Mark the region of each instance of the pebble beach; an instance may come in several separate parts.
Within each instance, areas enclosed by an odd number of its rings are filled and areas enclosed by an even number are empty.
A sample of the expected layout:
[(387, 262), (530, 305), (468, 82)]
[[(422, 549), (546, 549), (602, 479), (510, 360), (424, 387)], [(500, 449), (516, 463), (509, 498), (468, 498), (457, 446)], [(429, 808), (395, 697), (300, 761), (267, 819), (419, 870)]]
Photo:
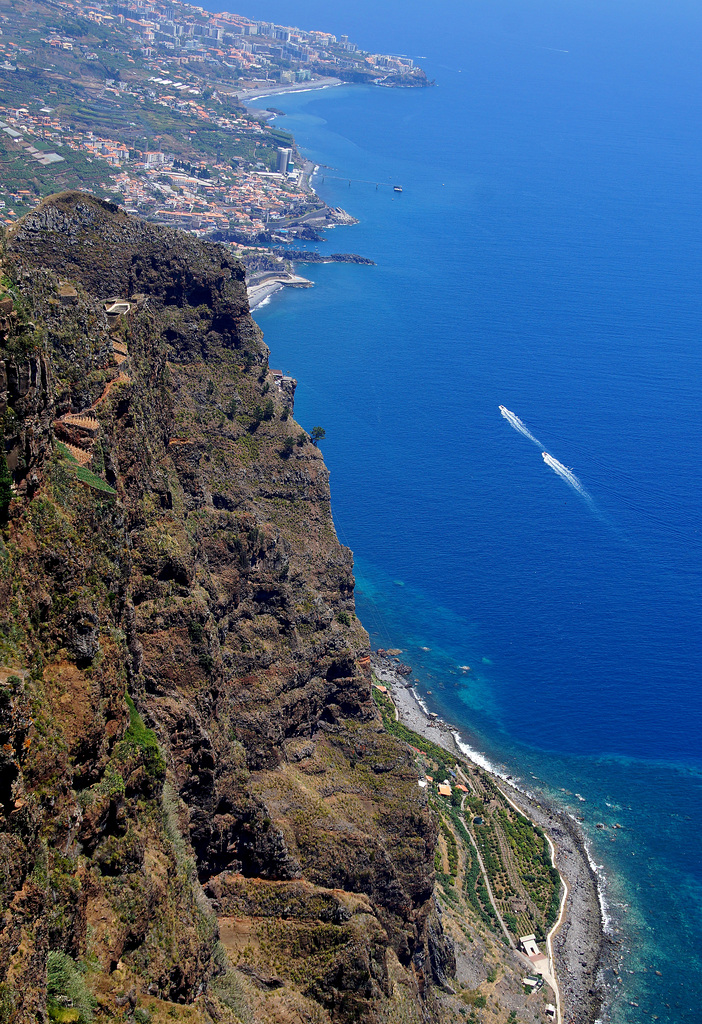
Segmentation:
[[(526, 793), (498, 774), (491, 773), (506, 797), (548, 835), (555, 851), (555, 864), (567, 889), (564, 910), (551, 935), (551, 946), (561, 1001), (562, 1017), (565, 1024), (593, 1024), (600, 1016), (604, 994), (603, 973), (613, 954), (605, 931), (597, 877), (590, 863), (584, 839), (575, 821), (550, 801), (533, 792)], [(372, 657), (373, 673), (377, 680), (387, 687), (397, 710), (398, 719), (409, 728), (464, 760), (471, 760), (465, 749), (459, 748), (460, 735), (444, 721), (431, 717), (424, 709), (408, 678), (399, 671), (402, 667), (394, 657), (375, 653)], [(486, 770), (482, 758), (479, 765)]]

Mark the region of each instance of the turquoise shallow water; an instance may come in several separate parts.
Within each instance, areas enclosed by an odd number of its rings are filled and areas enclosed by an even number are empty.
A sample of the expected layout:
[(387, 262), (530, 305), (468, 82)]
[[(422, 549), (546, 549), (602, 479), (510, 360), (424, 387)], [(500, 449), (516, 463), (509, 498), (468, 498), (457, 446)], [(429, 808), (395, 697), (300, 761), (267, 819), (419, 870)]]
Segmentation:
[[(702, 911), (702, 867), (697, 825), (702, 813), (702, 700), (700, 689), (702, 354), (700, 349), (702, 234), (698, 212), (702, 169), (698, 103), (702, 74), (696, 54), (701, 12), (687, 4), (461, 4), (450, 2), (432, 19), (410, 6), (358, 4), (326, 16), (310, 1), (295, 14), (301, 24), (345, 31), (369, 47), (423, 55), (438, 88), (419, 92), (347, 87), (275, 99), (302, 149), (322, 165), (319, 194), (360, 218), (359, 226), (332, 231), (319, 250), (361, 252), (378, 266), (308, 266), (314, 290), (282, 293), (256, 313), (277, 366), (299, 378), (295, 416), (307, 427), (323, 424), (338, 534), (356, 553), (359, 612), (376, 646), (401, 646), (432, 706), (457, 725), (474, 748), (583, 816), (594, 860), (603, 867), (612, 932), (622, 941), (624, 981), (609, 1013), (615, 1022), (699, 1021), (702, 992), (699, 922)], [(500, 404), (521, 419), (538, 445), (499, 414)], [(255, 15), (289, 21), (272, 3)], [(593, 828), (598, 821), (625, 826), (616, 832)]]

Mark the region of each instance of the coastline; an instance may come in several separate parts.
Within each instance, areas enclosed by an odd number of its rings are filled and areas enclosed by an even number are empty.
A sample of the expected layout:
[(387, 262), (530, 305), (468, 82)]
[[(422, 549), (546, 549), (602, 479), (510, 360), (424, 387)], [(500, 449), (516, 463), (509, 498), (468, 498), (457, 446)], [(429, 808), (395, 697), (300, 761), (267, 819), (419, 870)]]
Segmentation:
[[(487, 758), (465, 744), (459, 732), (444, 721), (433, 721), (421, 698), (398, 671), (397, 659), (384, 658), (373, 652), (372, 666), (375, 676), (388, 687), (397, 711), (398, 720), (415, 732), (455, 755), (457, 759), (471, 762), (490, 775), (507, 800), (544, 831), (552, 851), (553, 862), (561, 877), (564, 891), (558, 919), (546, 938), (546, 944), (553, 975), (557, 983), (558, 1024), (595, 1024), (607, 1019), (605, 1001), (607, 987), (602, 972), (614, 965), (616, 955), (605, 928), (606, 916), (599, 881), (582, 832), (573, 818), (549, 798), (523, 790), (500, 774)], [(314, 91), (345, 83), (337, 80), (327, 83), (301, 83), (296, 87), (289, 85), (251, 93), (240, 100), (248, 105), (264, 97), (299, 92)], [(263, 305), (284, 284), (270, 281), (251, 289), (250, 302), (252, 311)]]
[(328, 77), (297, 83), (290, 83), (279, 85), (263, 86), (259, 89), (253, 89), (243, 90), (237, 94), (239, 102), (246, 106), (253, 105), (253, 101), (272, 96), (322, 90), (346, 84), (340, 78)]
[[(266, 87), (243, 91), (237, 96), (237, 100), (245, 107), (267, 114), (270, 121), (278, 115), (258, 105), (260, 100), (280, 95), (313, 92), (350, 84), (334, 77), (325, 77), (310, 81)], [(246, 285), (250, 308), (252, 312), (268, 301), (274, 293), (287, 286), (298, 287), (312, 287), (314, 283), (298, 275), (291, 279), (286, 275), (276, 282), (258, 282)], [(321, 241), (325, 240), (319, 232), (332, 229), (338, 225), (346, 226), (358, 223), (357, 219), (339, 207), (332, 207), (321, 199), (323, 205), (317, 216), (306, 214), (304, 223), (318, 232), (316, 240)], [(312, 195), (319, 198), (311, 179), (320, 171), (318, 165), (302, 156), (293, 137), (291, 143), (296, 158), (302, 165), (301, 185)], [(337, 254), (328, 259), (319, 259), (314, 262), (353, 262), (373, 265), (373, 261), (353, 254)], [(285, 240), (279, 236), (278, 243)]]
[(283, 284), (277, 281), (270, 281), (263, 284), (251, 287), (247, 287), (247, 293), (249, 304), (249, 309), (252, 313), (270, 299), (272, 295), (283, 289)]
[(595, 1024), (604, 1004), (605, 987), (600, 974), (608, 964), (608, 946), (600, 888), (582, 833), (573, 819), (548, 799), (522, 790), (494, 771), (489, 762), (463, 743), (459, 732), (440, 720), (432, 719), (414, 689), (400, 673), (396, 660), (374, 653), (371, 660), (374, 676), (389, 689), (400, 722), (415, 732), (445, 749), (458, 758), (472, 762), (490, 774), (507, 799), (545, 832), (554, 855), (554, 864), (561, 876), (565, 891), (558, 920), (549, 934), (547, 944), (558, 987), (561, 1019), (568, 1024)]
[[(512, 709), (513, 692), (521, 709), (520, 693), (531, 693), (531, 683), (539, 679), (529, 644), (524, 644), (521, 629), (517, 636), (512, 628), (509, 673), (500, 662), (510, 652), (499, 647), (500, 632), (493, 630), (492, 618), (471, 617), (471, 607), (492, 608), (483, 599), (486, 594), (491, 601), (495, 597), (494, 607), (501, 616), (502, 628), (511, 613), (501, 595), (513, 597), (512, 589), (501, 589), (504, 582), (501, 559), (495, 560), (492, 548), (485, 544), (490, 523), (483, 525), (484, 508), (475, 506), (475, 520), (479, 527), (482, 552), (488, 552), (488, 557), (480, 558), (471, 550), (471, 558), (458, 566), (474, 584), (474, 592), (458, 590), (461, 577), (456, 575), (436, 587), (431, 572), (436, 562), (431, 557), (409, 551), (411, 560), (419, 559), (422, 574), (414, 577), (426, 581), (426, 586), (413, 586), (406, 569), (406, 545), (395, 539), (395, 532), (388, 532), (390, 558), (385, 558), (376, 537), (384, 537), (385, 521), (394, 522), (392, 499), (379, 506), (375, 499), (373, 513), (365, 511), (363, 499), (358, 498), (354, 481), (362, 479), (362, 460), (353, 453), (358, 448), (357, 438), (365, 439), (365, 427), (358, 428), (353, 434), (353, 442), (345, 446), (350, 448), (352, 472), (345, 451), (335, 488), (341, 485), (340, 494), (335, 501), (341, 500), (346, 517), (344, 543), (353, 546), (366, 569), (363, 574), (363, 590), (366, 591), (368, 607), (360, 618), (370, 631), (378, 631), (371, 638), (373, 645), (402, 647), (411, 643), (422, 684), (417, 687), (422, 697), (429, 686), (443, 703), (444, 697), (440, 686), (432, 684), (431, 675), (448, 654), (452, 663), (447, 670), (459, 668), (459, 663), (467, 660), (477, 670), (474, 673), (490, 677), (500, 671), (504, 686), (483, 702), (478, 687), (468, 686), (467, 700), (478, 694), (477, 705), (484, 723), (485, 744), (472, 733), (474, 723), (471, 715), (463, 715), (459, 695), (462, 687), (453, 687), (454, 676), (448, 675), (441, 680), (450, 694), (443, 710), (433, 704), (433, 698), (425, 697), (430, 711), (440, 711), (449, 724), (457, 724), (466, 741), (479, 753), (488, 752), (497, 772), (522, 778), (517, 784), (534, 793), (534, 786), (546, 789), (557, 805), (587, 822), (573, 827), (586, 833), (586, 849), (594, 872), (600, 874), (604, 886), (600, 890), (606, 899), (602, 915), (605, 929), (612, 936), (612, 945), (604, 945), (615, 966), (622, 964), (619, 977), (607, 973), (607, 1001), (614, 999), (617, 1003), (610, 1012), (615, 1017), (643, 1014), (643, 1007), (650, 1006), (651, 1015), (660, 1013), (662, 1020), (674, 1020), (676, 1011), (666, 1008), (665, 1000), (675, 1006), (675, 994), (679, 978), (689, 978), (693, 972), (688, 961), (679, 972), (675, 963), (678, 951), (686, 947), (694, 954), (693, 936), (673, 922), (689, 922), (695, 918), (683, 883), (694, 879), (694, 872), (688, 876), (683, 870), (694, 847), (690, 845), (692, 827), (683, 823), (685, 814), (697, 816), (698, 800), (688, 802), (688, 794), (694, 796), (687, 765), (664, 766), (661, 749), (654, 740), (646, 754), (620, 757), (615, 753), (610, 760), (609, 749), (619, 750), (618, 735), (612, 732), (608, 704), (589, 703), (589, 682), (598, 680), (602, 663), (595, 658), (586, 641), (583, 647), (587, 670), (577, 688), (566, 685), (571, 678), (564, 666), (569, 654), (565, 646), (558, 655), (551, 653), (554, 646), (548, 631), (541, 631), (535, 626), (535, 636), (543, 641), (544, 662), (557, 670), (541, 673), (550, 700), (546, 712), (550, 721), (533, 728), (525, 716), (523, 726)], [(501, 473), (507, 467), (496, 459), (493, 476), (488, 476), (488, 460), (482, 447), (475, 464), (480, 464), (480, 477), (476, 481), (491, 489), (486, 500), (491, 514), (498, 512), (495, 520), (501, 531), (512, 527), (511, 537), (519, 536), (522, 528), (530, 537), (533, 532), (539, 553), (546, 549), (549, 568), (558, 582), (564, 596), (569, 594), (568, 577), (561, 574), (557, 563), (559, 553), (555, 538), (562, 538), (560, 532), (549, 536), (547, 543), (538, 527), (530, 525), (525, 508), (547, 507), (549, 516), (553, 513), (556, 528), (563, 531), (564, 542), (571, 544), (574, 536), (572, 528), (595, 531), (591, 524), (570, 508), (570, 497), (567, 493), (563, 499), (562, 518), (556, 516), (556, 494), (553, 495), (553, 509), (530, 491), (520, 491), (520, 501), (504, 501), (504, 508), (499, 508), (497, 498), (504, 485)], [(377, 272), (379, 283), (392, 270), (396, 280), (402, 280), (394, 251), (398, 249), (394, 235), (405, 241), (410, 233), (400, 231), (405, 226), (392, 224), (392, 220), (385, 216), (385, 208), (367, 211), (359, 202), (360, 188), (344, 191), (347, 183), (327, 178), (327, 186), (319, 185), (321, 177), (313, 178), (323, 197), (330, 202), (340, 202), (359, 216), (362, 214), (366, 225), (353, 235), (375, 240), (378, 229), (385, 236), (387, 247), (382, 247), (384, 265)], [(386, 157), (382, 138), (370, 153), (367, 161), (347, 163), (330, 136), (336, 130), (340, 111), (347, 109), (347, 101), (340, 102), (350, 89), (321, 98), (311, 106), (329, 107), (329, 125), (315, 130), (311, 136), (319, 161), (340, 170), (329, 170), (329, 175), (356, 175), (359, 179), (376, 175), (369, 157)], [(311, 315), (316, 328), (327, 315), (326, 304), (312, 298), (312, 306), (316, 307), (310, 314), (310, 305), (302, 296), (288, 305), (288, 299), (283, 293), (271, 299), (268, 308), (257, 308), (255, 318), (266, 331), (266, 340), (276, 352), (281, 336), (290, 333), (287, 326), (288, 309), (295, 325)], [(505, 380), (510, 380), (525, 409), (499, 396), (496, 401), (506, 401), (510, 408), (515, 408), (535, 431), (537, 438), (543, 436), (530, 420), (532, 414), (527, 400), (529, 388), (521, 390), (523, 379), (512, 375), (513, 362), (499, 363)], [(534, 572), (533, 581), (523, 566), (529, 561), (520, 545), (514, 544), (515, 554), (520, 555), (519, 593), (522, 587), (532, 593), (532, 587), (527, 588), (527, 580), (532, 580), (534, 594), (548, 594), (541, 572)], [(611, 684), (612, 712), (616, 711), (617, 693), (627, 694), (626, 678), (630, 668), (622, 668), (622, 659), (607, 661), (617, 685)], [(372, 317), (366, 319), (372, 330), (377, 323), (383, 325), (383, 333), (394, 341), (394, 334), (389, 330), (388, 318), (383, 315), (389, 304), (385, 286), (376, 288), (380, 299)], [(429, 601), (465, 619), (465, 634), (454, 628), (462, 625), (447, 614), (437, 635)], [(455, 281), (446, 315), (455, 316), (460, 309), (466, 319), (471, 319), (470, 303), (462, 301)], [(584, 732), (592, 729), (592, 743), (570, 741), (578, 737), (578, 723), (568, 705), (578, 706)], [(264, 105), (279, 106), (292, 112), (305, 104), (306, 99), (272, 99)], [(367, 115), (365, 108), (369, 105), (376, 111), (379, 102), (370, 92), (364, 97), (359, 93), (353, 107)], [(523, 740), (530, 741), (534, 735), (533, 765), (527, 747), (526, 759), (509, 760)], [(511, 448), (509, 461), (510, 472), (514, 469), (521, 487), (525, 488), (521, 468), (521, 449), (514, 448), (515, 463), (512, 465)], [(442, 519), (442, 529), (457, 522), (455, 509), (460, 506), (452, 505), (450, 495), (444, 506), (451, 514)], [(373, 411), (373, 402), (357, 381), (364, 417)], [(408, 494), (421, 501), (423, 488), (409, 478), (402, 484), (407, 486)], [(318, 374), (313, 366), (301, 375), (318, 387), (318, 381), (326, 376), (326, 368)], [(413, 390), (413, 419), (417, 409), (431, 408), (424, 397), (417, 402), (417, 394), (421, 392), (421, 385)], [(494, 329), (504, 341), (504, 352), (515, 354), (510, 347), (508, 326), (502, 331), (496, 323)], [(332, 307), (345, 311), (351, 304), (343, 294), (333, 298)], [(395, 396), (387, 389), (383, 396), (383, 414), (389, 414)], [(392, 357), (395, 365), (402, 365), (404, 352), (398, 338)], [(332, 240), (334, 248), (357, 247), (357, 251), (368, 251), (362, 244)], [(592, 723), (601, 715), (606, 742), (598, 744), (599, 734)], [(401, 503), (409, 506), (409, 511), (400, 518), (404, 527), (412, 528), (411, 501)], [(493, 732), (494, 721), (506, 721), (510, 735)], [(499, 577), (500, 590), (492, 585), (488, 564), (495, 562), (496, 579)], [(430, 437), (437, 421), (431, 422), (429, 415), (423, 421), (425, 436)], [(517, 194), (509, 201), (514, 203), (514, 217), (522, 207), (523, 198)], [(579, 791), (586, 797), (580, 804), (572, 793), (561, 792), (558, 787)], [(418, 644), (428, 644), (433, 649), (426, 659), (419, 652)], [(481, 325), (489, 325), (491, 319), (485, 314), (476, 316), (474, 322)], [(485, 366), (493, 365), (491, 352), (480, 350)], [(610, 831), (596, 832), (595, 822), (609, 822)], [(417, 455), (421, 453), (421, 462), (412, 455), (419, 466), (426, 465), (424, 448), (417, 448)], [(340, 268), (339, 275), (346, 287), (346, 279), (356, 275)], [(405, 590), (395, 587), (395, 575), (406, 580)], [(610, 512), (627, 513), (616, 503), (607, 504)], [(496, 665), (494, 670), (487, 658), (484, 667), (480, 666), (482, 654), (489, 655)], [(414, 110), (417, 101), (427, 97), (404, 97)], [(611, 831), (614, 820), (623, 822), (622, 832)], [(410, 618), (413, 610), (422, 614), (417, 616), (416, 633)], [(403, 424), (402, 401), (398, 402), (398, 423)], [(447, 456), (445, 465), (452, 471), (456, 460)], [(485, 139), (492, 140), (490, 124), (485, 124)], [(629, 1000), (639, 1001), (641, 1010), (630, 1008)], [(550, 785), (529, 776), (530, 769), (543, 780), (546, 779)], [(639, 756), (646, 762), (645, 771), (639, 772)], [(521, 295), (519, 310), (530, 307)], [(280, 117), (276, 123), (284, 126), (291, 118)], [(622, 741), (622, 749), (629, 749), (629, 735)], [(506, 188), (510, 185), (510, 175), (501, 178)], [(601, 477), (602, 482), (612, 486), (612, 477)], [(656, 928), (644, 928), (646, 916)], [(379, 621), (374, 626), (375, 615), (370, 613), (375, 605)], [(331, 413), (323, 420), (329, 432)], [(364, 282), (351, 282), (354, 289), (362, 288)], [(516, 445), (523, 444), (524, 439), (514, 434)], [(316, 247), (326, 252), (330, 247), (328, 244)], [(346, 332), (340, 327), (339, 336), (346, 339)], [(689, 989), (695, 991), (700, 975)], [(638, 660), (630, 663), (640, 672)], [(579, 972), (577, 957), (574, 958), (574, 969)], [(486, 452), (493, 457), (491, 442)], [(395, 487), (384, 489), (392, 496)], [(483, 627), (475, 633), (476, 621)], [(502, 760), (508, 760), (509, 769), (502, 765)], [(519, 153), (515, 152), (516, 165), (519, 165)], [(393, 203), (390, 212), (394, 214), (397, 204)], [(536, 459), (540, 459), (540, 451), (534, 450)], [(653, 968), (663, 971), (662, 979)], [(432, 508), (440, 506), (431, 498)], [(363, 173), (367, 163), (371, 173)], [(304, 266), (298, 265), (300, 272), (306, 273)], [(509, 566), (504, 570), (504, 576), (509, 576)], [(535, 345), (536, 331), (530, 336)], [(497, 437), (500, 452), (503, 441)], [(601, 1016), (608, 1019), (606, 1007)], [(439, 737), (438, 729), (429, 734)], [(408, 358), (414, 349), (407, 347)], [(313, 277), (319, 273), (310, 267)], [(334, 360), (334, 369), (342, 360)], [(344, 418), (339, 416), (338, 421), (343, 426)], [(455, 491), (463, 497), (464, 489)], [(476, 637), (474, 648), (469, 641)], [(478, 409), (483, 399), (478, 396)], [(541, 715), (541, 706), (534, 714)], [(604, 549), (611, 546), (602, 541)], [(560, 380), (560, 370), (554, 376)], [(627, 448), (627, 458), (633, 453)], [(395, 144), (396, 134), (390, 136)], [(308, 356), (305, 350), (300, 359)], [(445, 380), (437, 373), (437, 380)], [(447, 593), (443, 601), (442, 589)], [(434, 266), (443, 266), (435, 260)], [(600, 369), (600, 363), (591, 363)], [(482, 422), (476, 413), (476, 422)], [(444, 289), (444, 299), (449, 289)], [(466, 494), (473, 494), (473, 487)], [(454, 109), (452, 97), (450, 109)]]
[(313, 282), (299, 275), (289, 275), (282, 274), (268, 277), (261, 281), (247, 285), (247, 293), (250, 311), (253, 312), (274, 294), (286, 287), (299, 288), (308, 288), (313, 287)]

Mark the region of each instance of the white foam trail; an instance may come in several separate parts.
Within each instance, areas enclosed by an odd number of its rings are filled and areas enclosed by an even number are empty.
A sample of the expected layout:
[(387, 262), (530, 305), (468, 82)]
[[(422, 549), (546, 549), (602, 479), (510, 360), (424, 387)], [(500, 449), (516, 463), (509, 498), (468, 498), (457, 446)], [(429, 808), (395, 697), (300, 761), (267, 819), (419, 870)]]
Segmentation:
[(528, 429), (518, 416), (500, 404), (499, 409), (501, 414), (513, 428), (526, 437), (539, 447), (542, 447), (541, 444)]
[(259, 302), (250, 310), (251, 313), (255, 312), (270, 304), (271, 303), (272, 295), (275, 293), (270, 293), (266, 296)]
[[(582, 842), (589, 865), (595, 876), (597, 883), (596, 887), (603, 929), (606, 934), (612, 934), (612, 921), (609, 911), (609, 904), (606, 897), (607, 879), (602, 866), (594, 860), (591, 843), (582, 830), (578, 821), (570, 811), (564, 811), (573, 822)], [(526, 787), (520, 785), (518, 780), (501, 771), (484, 755), (467, 744), (459, 732), (451, 729), (452, 734), (457, 745), (462, 752), (469, 760), (501, 779), (508, 782), (513, 788), (522, 793), (529, 799), (538, 803), (539, 797)]]
[[(609, 902), (606, 894), (608, 882), (603, 865), (596, 862), (593, 856), (591, 843), (588, 837), (580, 830), (589, 865), (597, 880), (597, 894), (600, 907), (603, 930), (606, 934), (613, 934), (612, 921)], [(567, 812), (569, 819), (570, 817), (579, 829), (578, 821), (571, 813)]]
[(583, 497), (590, 501), (592, 500), (587, 492), (573, 472), (548, 453), (544, 451), (542, 457), (545, 463), (558, 475)]
[(499, 770), (486, 756), (468, 745), (458, 731), (452, 730), (451, 733), (457, 745), (464, 755), (471, 761), (497, 777), (507, 780), (507, 775)]

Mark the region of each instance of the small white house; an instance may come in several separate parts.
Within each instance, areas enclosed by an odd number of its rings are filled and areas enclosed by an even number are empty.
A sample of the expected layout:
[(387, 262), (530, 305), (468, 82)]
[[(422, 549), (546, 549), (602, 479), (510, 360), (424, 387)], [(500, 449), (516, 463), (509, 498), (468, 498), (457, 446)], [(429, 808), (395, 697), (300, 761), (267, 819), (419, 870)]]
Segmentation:
[(520, 946), (524, 953), (529, 957), (535, 956), (540, 957), (540, 951), (536, 942), (535, 935), (530, 935), (519, 938)]

